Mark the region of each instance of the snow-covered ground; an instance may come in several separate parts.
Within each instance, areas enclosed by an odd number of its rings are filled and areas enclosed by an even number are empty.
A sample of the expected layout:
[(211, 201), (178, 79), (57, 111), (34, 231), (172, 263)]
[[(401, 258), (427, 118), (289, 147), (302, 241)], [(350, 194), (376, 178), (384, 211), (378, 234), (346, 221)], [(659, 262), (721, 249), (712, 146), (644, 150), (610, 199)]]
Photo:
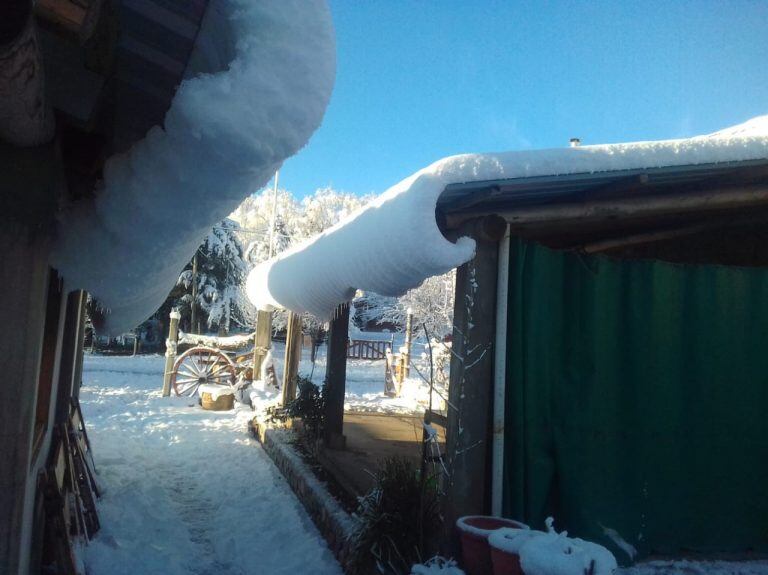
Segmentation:
[(341, 575), (340, 567), (295, 496), (263, 450), (247, 433), (246, 423), (253, 413), (248, 409), (218, 413), (201, 410), (194, 399), (161, 396), (163, 356), (116, 357), (86, 356), (81, 400), (104, 493), (99, 506), (102, 529), (82, 554), (90, 575), (204, 575), (289, 574), (304, 573)]

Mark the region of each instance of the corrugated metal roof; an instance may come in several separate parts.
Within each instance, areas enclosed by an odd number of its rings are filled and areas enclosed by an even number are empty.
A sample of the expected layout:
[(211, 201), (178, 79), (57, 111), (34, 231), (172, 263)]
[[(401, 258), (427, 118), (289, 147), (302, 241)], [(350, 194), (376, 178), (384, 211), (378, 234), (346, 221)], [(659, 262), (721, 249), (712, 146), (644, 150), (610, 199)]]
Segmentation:
[(437, 209), (445, 214), (455, 214), (468, 212), (489, 213), (504, 212), (519, 206), (592, 199), (599, 197), (617, 197), (635, 192), (639, 189), (693, 187), (728, 180), (751, 169), (763, 167), (768, 168), (768, 159), (711, 164), (690, 165), (648, 169), (639, 169), (493, 180), (451, 184), (446, 187), (437, 202)]

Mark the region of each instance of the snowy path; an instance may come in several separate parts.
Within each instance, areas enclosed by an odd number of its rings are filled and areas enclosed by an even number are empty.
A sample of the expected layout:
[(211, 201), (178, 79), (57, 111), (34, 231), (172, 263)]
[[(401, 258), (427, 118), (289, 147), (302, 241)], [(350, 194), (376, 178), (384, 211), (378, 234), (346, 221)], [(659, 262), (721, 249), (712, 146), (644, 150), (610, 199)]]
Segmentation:
[(341, 574), (340, 568), (294, 494), (259, 445), (246, 434), (246, 421), (253, 412), (244, 410), (235, 414), (207, 412), (196, 406), (194, 400), (160, 397), (164, 359), (159, 356), (127, 357), (86, 356), (81, 400), (96, 458), (99, 479), (106, 491), (100, 503), (101, 532), (83, 552), (89, 575), (228, 575), (308, 573)]

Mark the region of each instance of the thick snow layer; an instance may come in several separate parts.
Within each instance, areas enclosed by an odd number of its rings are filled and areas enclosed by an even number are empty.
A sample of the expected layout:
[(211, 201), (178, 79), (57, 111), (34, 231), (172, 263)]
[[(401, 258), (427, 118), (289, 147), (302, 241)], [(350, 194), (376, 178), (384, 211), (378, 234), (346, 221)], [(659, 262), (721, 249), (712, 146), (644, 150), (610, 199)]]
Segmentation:
[(82, 553), (89, 575), (189, 575), (193, 574), (242, 575), (254, 574), (287, 575), (310, 573), (321, 575), (342, 575), (342, 570), (287, 483), (262, 449), (247, 433), (246, 422), (254, 413), (240, 406), (235, 412), (202, 411), (195, 398), (161, 397), (164, 356), (116, 357), (86, 356), (81, 400), (93, 447), (99, 482), (106, 490), (98, 505), (102, 528)]
[(178, 344), (197, 345), (211, 347), (220, 347), (224, 349), (229, 349), (245, 347), (253, 343), (254, 339), (253, 334), (241, 334), (223, 337), (221, 336), (207, 335), (187, 333), (179, 331)]
[(726, 128), (709, 135), (709, 137), (730, 137), (737, 136), (741, 137), (754, 136), (765, 136), (768, 132), (768, 115), (756, 117), (738, 125)]
[(214, 224), (226, 217), (250, 193), (264, 185), (285, 160), (302, 148), (320, 123), (330, 97), (335, 76), (335, 46), (330, 14), (325, 0), (210, 0), (188, 69), (165, 118), (164, 127), (155, 127), (127, 153), (110, 158), (105, 167), (103, 185), (94, 202), (79, 203), (63, 214), (51, 264), (61, 272), (70, 289), (85, 288), (108, 309), (106, 331), (116, 333), (129, 330), (150, 316), (166, 298), (181, 271)]
[(221, 397), (227, 395), (235, 395), (235, 388), (226, 385), (203, 384), (198, 387), (198, 394), (202, 397), (203, 392), (210, 395), (211, 401), (216, 401)]
[[(577, 538), (571, 538), (564, 534), (537, 532), (519, 535), (525, 538), (519, 548), (514, 545), (515, 539), (510, 540), (511, 546), (516, 548), (523, 572), (527, 575), (583, 575), (590, 572), (596, 575), (612, 575), (617, 568), (617, 563), (610, 551), (600, 545)], [(589, 569), (594, 561), (594, 570)]]
[(453, 156), (439, 161), (396, 184), (362, 210), (306, 243), (301, 244), (258, 266), (248, 275), (247, 288), (248, 296), (258, 308), (283, 307), (298, 312), (308, 311), (321, 318), (328, 318), (338, 304), (350, 300), (356, 289), (369, 290), (385, 296), (397, 296), (420, 284), (425, 278), (443, 273), (472, 258), (474, 250), (474, 241), (461, 237), (455, 244), (447, 240), (437, 228), (435, 209), (438, 198), (448, 184), (473, 181), (653, 168), (750, 160), (768, 158), (768, 120), (763, 116), (736, 128), (734, 132), (687, 139), (576, 147), (572, 148)]

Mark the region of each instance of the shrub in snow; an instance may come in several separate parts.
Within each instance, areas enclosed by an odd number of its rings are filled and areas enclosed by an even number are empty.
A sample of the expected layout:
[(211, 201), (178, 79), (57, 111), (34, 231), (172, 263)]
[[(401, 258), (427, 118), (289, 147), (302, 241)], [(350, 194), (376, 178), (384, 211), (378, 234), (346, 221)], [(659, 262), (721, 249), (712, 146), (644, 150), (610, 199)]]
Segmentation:
[(376, 487), (360, 500), (357, 512), (361, 527), (353, 543), (352, 562), (359, 573), (370, 573), (375, 569), (380, 573), (391, 575), (406, 575), (411, 572), (411, 567), (433, 553), (441, 524), (436, 484), (432, 481), (422, 482), (418, 473), (410, 461), (401, 456), (384, 459), (376, 475)]
[(446, 559), (440, 556), (436, 556), (422, 564), (413, 565), (411, 569), (411, 575), (465, 575), (463, 570), (460, 569), (455, 561), (451, 559)]
[(314, 441), (322, 436), (325, 420), (325, 406), (326, 402), (325, 385), (321, 388), (314, 384), (310, 379), (298, 374), (296, 378), (297, 397), (285, 407), (273, 407), (266, 410), (271, 421), (285, 421), (290, 418), (301, 418), (304, 425), (303, 433), (306, 438)]

